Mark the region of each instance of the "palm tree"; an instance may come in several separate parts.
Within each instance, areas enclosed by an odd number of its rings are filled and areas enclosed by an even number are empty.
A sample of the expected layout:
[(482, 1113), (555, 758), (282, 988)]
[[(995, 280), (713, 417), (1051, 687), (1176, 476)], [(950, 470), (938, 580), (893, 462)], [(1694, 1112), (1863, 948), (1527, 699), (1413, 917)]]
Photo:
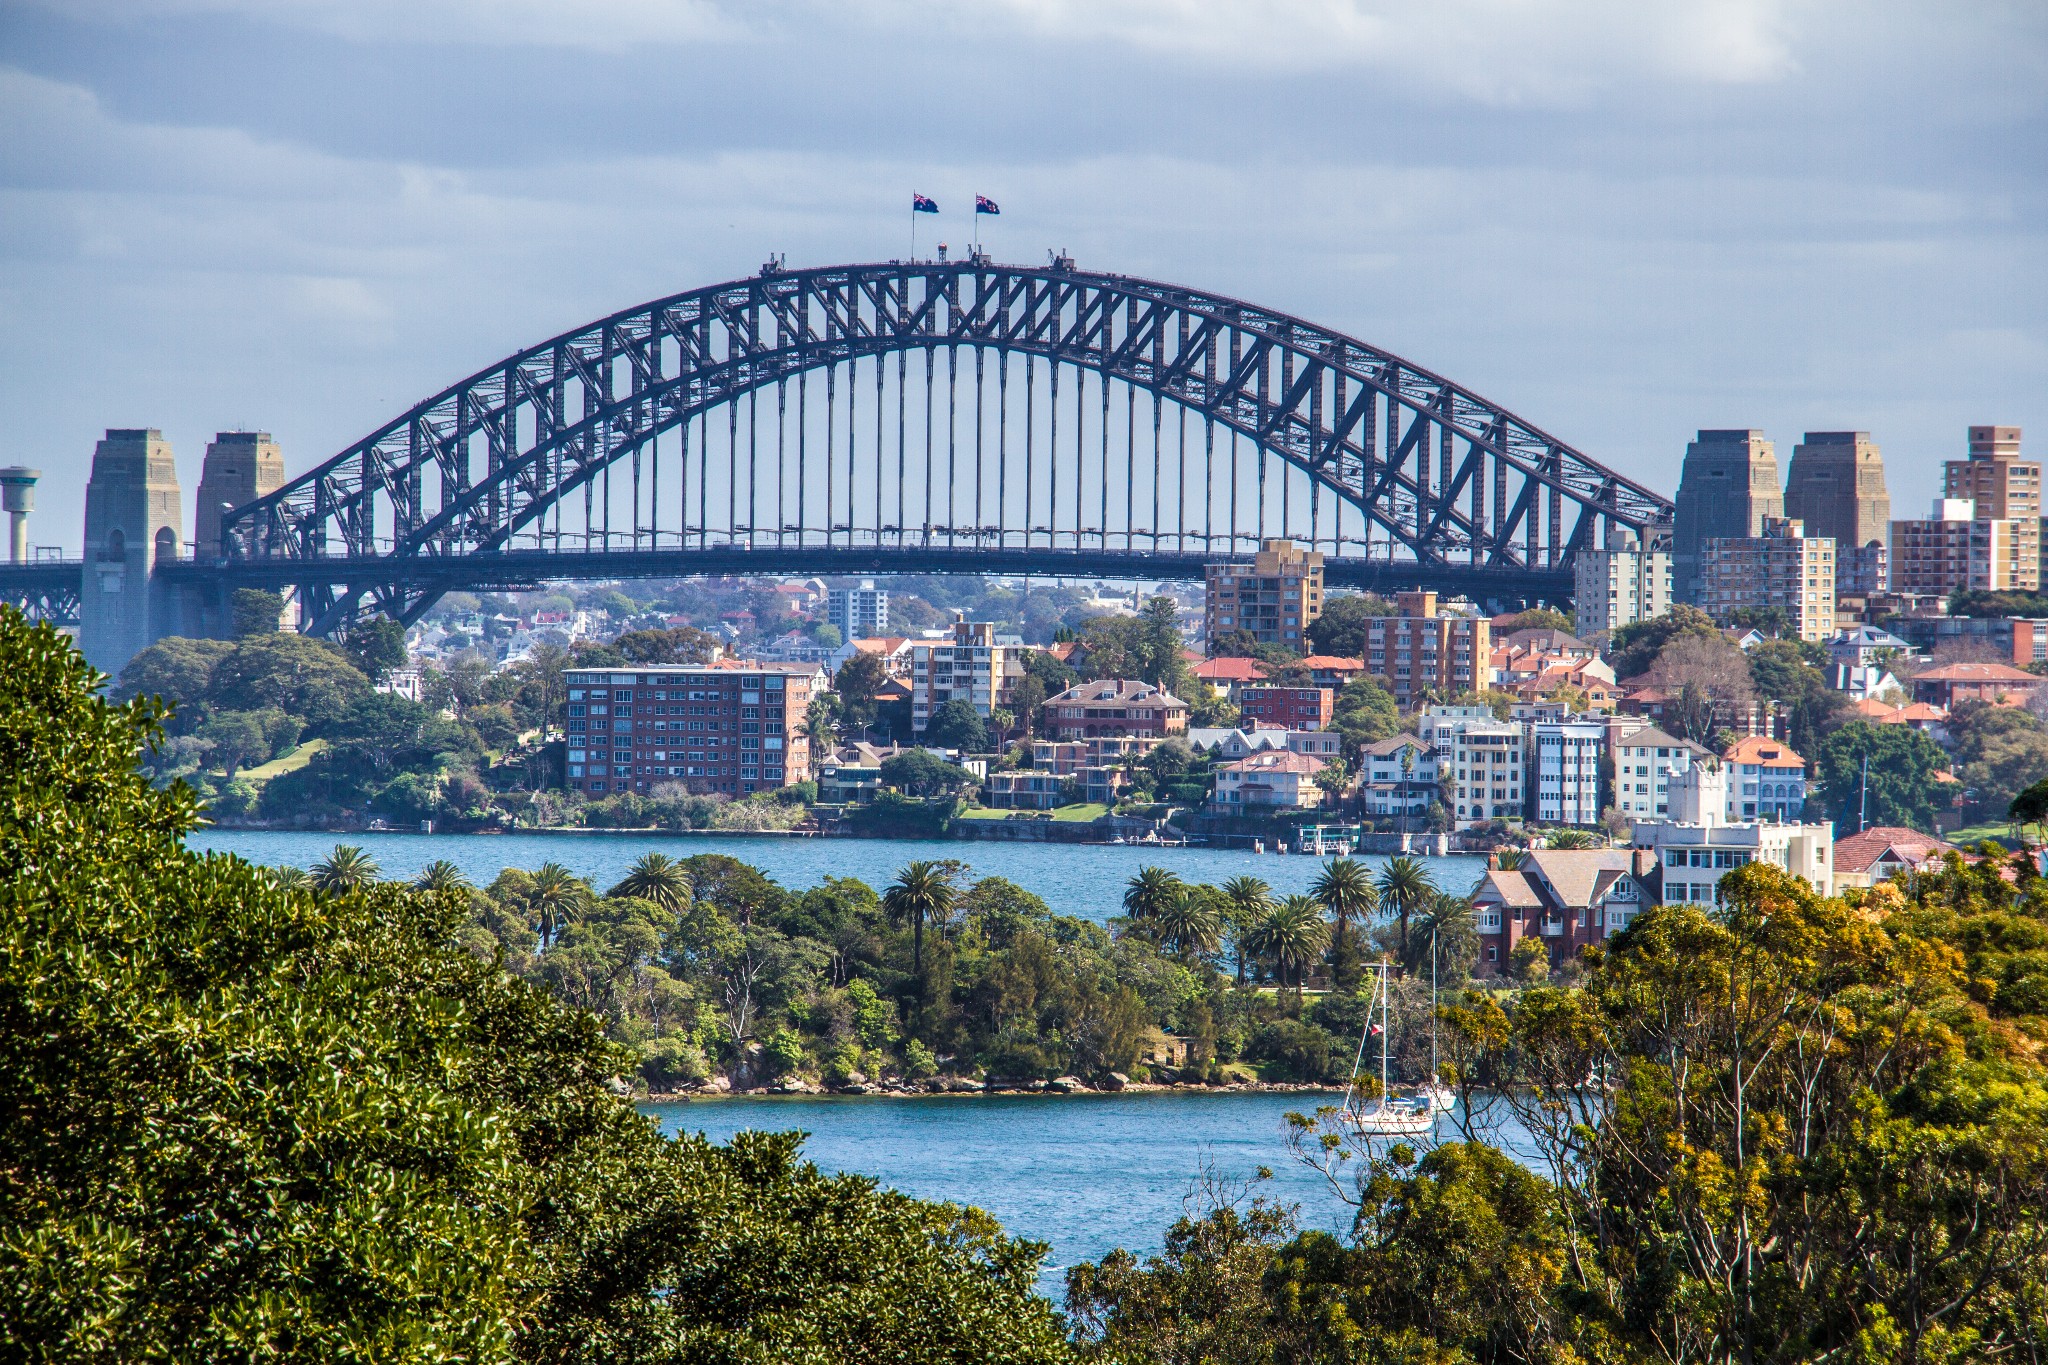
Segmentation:
[(1156, 918), (1184, 894), (1186, 887), (1175, 874), (1163, 868), (1148, 865), (1129, 881), (1122, 902), (1125, 911), (1132, 919), (1145, 920)]
[(530, 910), (537, 915), (539, 931), (544, 944), (549, 943), (562, 931), (571, 915), (587, 901), (590, 895), (589, 888), (563, 865), (549, 860), (533, 874), (528, 902)]
[(464, 873), (452, 861), (445, 859), (436, 859), (425, 866), (413, 883), (416, 889), (431, 891), (465, 890), (470, 888), (471, 884)]
[(326, 859), (313, 865), (309, 870), (312, 883), (319, 891), (340, 892), (364, 888), (378, 879), (380, 868), (359, 846), (337, 845)]
[(1297, 895), (1288, 897), (1269, 911), (1247, 938), (1247, 948), (1274, 965), (1277, 983), (1285, 986), (1289, 974), (1293, 974), (1297, 1009), (1302, 999), (1301, 982), (1308, 966), (1319, 960), (1328, 943), (1328, 924), (1324, 918), (1322, 904), (1312, 896)]
[(1496, 866), (1501, 870), (1516, 870), (1523, 866), (1527, 850), (1516, 848), (1503, 848), (1495, 855)]
[[(1350, 919), (1355, 915), (1364, 920), (1378, 905), (1378, 892), (1365, 865), (1350, 858), (1337, 858), (1329, 863), (1309, 890), (1334, 917), (1335, 931), (1332, 943), (1333, 970), (1344, 970), (1345, 937)], [(1342, 981), (1335, 983), (1341, 986), (1350, 984)]]
[(296, 867), (283, 866), (268, 869), (273, 883), (282, 889), (304, 889), (310, 885), (310, 878), (305, 870)]
[(681, 863), (657, 852), (646, 853), (630, 865), (627, 873), (607, 894), (612, 897), (623, 897), (649, 900), (671, 912), (679, 911), (690, 898), (691, 888), (687, 873)]
[(1214, 952), (1220, 940), (1221, 918), (1212, 900), (1216, 893), (1209, 887), (1189, 887), (1165, 906), (1152, 920), (1162, 942), (1184, 956), (1189, 957)]
[(1227, 912), (1233, 929), (1233, 945), (1236, 962), (1236, 981), (1241, 987), (1245, 982), (1246, 953), (1252, 950), (1247, 940), (1272, 907), (1270, 887), (1264, 880), (1246, 875), (1228, 879), (1221, 888), (1229, 908)]
[(1382, 870), (1378, 883), (1380, 902), (1394, 907), (1400, 922), (1400, 955), (1405, 959), (1407, 950), (1410, 917), (1437, 889), (1423, 864), (1415, 858), (1403, 856), (1391, 859)]
[(938, 861), (914, 861), (900, 871), (896, 881), (884, 893), (883, 906), (893, 919), (909, 922), (913, 933), (913, 971), (922, 984), (922, 938), (926, 923), (941, 924), (950, 915), (956, 894), (948, 869)]

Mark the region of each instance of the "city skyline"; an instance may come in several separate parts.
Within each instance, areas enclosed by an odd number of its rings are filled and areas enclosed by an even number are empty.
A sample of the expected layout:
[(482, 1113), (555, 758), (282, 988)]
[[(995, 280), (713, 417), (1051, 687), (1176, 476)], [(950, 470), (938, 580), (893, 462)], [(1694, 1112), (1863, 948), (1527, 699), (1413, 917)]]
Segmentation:
[(751, 273), (771, 251), (802, 265), (905, 255), (910, 193), (929, 193), (945, 210), (920, 240), (966, 244), (976, 192), (1004, 204), (982, 239), (995, 259), (1029, 262), (1063, 246), (1085, 267), (1175, 280), (1301, 314), (1451, 377), (1672, 496), (1686, 445), (1701, 428), (1758, 427), (1785, 456), (1808, 430), (1867, 430), (1882, 449), (1894, 507), (1924, 507), (1974, 424), (2048, 428), (2041, 215), (2043, 21), (2018, 9), (1961, 16), (1901, 5), (1873, 17), (1822, 7), (1718, 3), (1669, 20), (1600, 5), (1451, 5), (1420, 19), (1362, 3), (1184, 11), (1166, 4), (1004, 5), (965, 15), (918, 6), (548, 6), (103, 3), (11, 6), (0, 17), (0, 96), (22, 136), (6, 156), (7, 429), (0, 460), (43, 469), (31, 539), (77, 551), (91, 448), (106, 427), (157, 426), (172, 441), (187, 489), (216, 431), (269, 430), (296, 474), (461, 375), (564, 328), (657, 295)]

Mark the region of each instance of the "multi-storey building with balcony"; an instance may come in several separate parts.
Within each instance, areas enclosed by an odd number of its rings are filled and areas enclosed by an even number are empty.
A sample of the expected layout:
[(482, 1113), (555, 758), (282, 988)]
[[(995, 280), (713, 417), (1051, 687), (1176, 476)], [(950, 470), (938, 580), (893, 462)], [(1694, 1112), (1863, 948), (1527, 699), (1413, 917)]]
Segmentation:
[(1366, 746), (1361, 759), (1360, 793), (1366, 814), (1379, 818), (1394, 818), (1410, 825), (1427, 817), (1431, 806), (1440, 800), (1438, 759), (1434, 748), (1416, 736), (1402, 734)]
[(1657, 868), (1651, 875), (1657, 904), (1716, 904), (1722, 900), (1720, 882), (1729, 872), (1755, 861), (1766, 861), (1806, 880), (1821, 895), (1833, 894), (1832, 829), (1828, 824), (1727, 821), (1728, 781), (1724, 768), (1712, 763), (1692, 766), (1672, 784), (1671, 819), (1636, 821), (1631, 836), (1635, 848), (1655, 854)]
[(1457, 828), (1477, 827), (1495, 819), (1520, 819), (1524, 813), (1525, 730), (1519, 722), (1498, 720), (1485, 707), (1431, 706), (1420, 719), (1420, 737), (1432, 748)]
[(857, 587), (831, 588), (827, 596), (827, 621), (840, 630), (844, 641), (886, 636), (889, 622), (889, 593), (876, 588), (873, 580), (864, 580)]
[(1936, 498), (1927, 519), (1891, 523), (1890, 582), (1893, 593), (1908, 597), (1939, 597), (1960, 589), (2002, 591), (2036, 591), (2039, 587), (2039, 518), (2016, 519), (1983, 517), (1972, 499)]
[(1530, 850), (1515, 869), (1490, 868), (1473, 895), (1473, 918), (1481, 943), (1476, 975), (1492, 976), (1504, 973), (1515, 945), (1528, 936), (1541, 936), (1553, 968), (1627, 926), (1639, 910), (1653, 902), (1647, 886), (1656, 864), (1651, 854), (1633, 849), (1553, 850)]
[(1668, 817), (1670, 784), (1674, 777), (1697, 763), (1714, 758), (1711, 752), (1702, 746), (1652, 726), (1618, 734), (1614, 742), (1614, 790), (1611, 805), (1630, 821)]
[(1665, 547), (1646, 548), (1635, 533), (1620, 528), (1610, 531), (1605, 549), (1580, 551), (1574, 558), (1575, 606), (1574, 627), (1581, 636), (1611, 630), (1668, 614), (1672, 604), (1674, 578), (1671, 552)]
[(938, 709), (953, 698), (970, 700), (979, 716), (986, 720), (995, 708), (1009, 706), (1015, 686), (1024, 676), (1022, 641), (1013, 637), (998, 637), (991, 623), (971, 623), (959, 617), (953, 624), (951, 641), (915, 641), (910, 648), (911, 711), (913, 731), (921, 733)]
[(646, 792), (662, 784), (679, 783), (693, 793), (744, 796), (805, 781), (812, 776), (805, 723), (810, 700), (823, 683), (820, 670), (812, 666), (745, 662), (702, 667), (658, 666), (625, 669), (570, 669), (566, 674), (566, 780), (570, 789), (594, 795)]
[(1603, 804), (1602, 758), (1605, 750), (1606, 725), (1594, 720), (1535, 721), (1528, 725), (1527, 747), (1532, 758), (1529, 791), (1532, 818), (1547, 824), (1595, 826), (1600, 823)]
[(1288, 539), (1265, 540), (1251, 564), (1217, 563), (1205, 566), (1205, 636), (1210, 642), (1234, 631), (1243, 631), (1263, 643), (1276, 643), (1301, 652), (1308, 628), (1321, 614), (1323, 602), (1323, 557), (1320, 552), (1301, 549)]
[(1806, 536), (1804, 525), (1794, 518), (1767, 518), (1759, 536), (1706, 539), (1701, 546), (1699, 605), (1724, 625), (1738, 609), (1778, 609), (1787, 615), (1797, 639), (1822, 644), (1834, 634), (1836, 605), (1836, 544), (1831, 538)]
[(1123, 737), (1161, 739), (1187, 732), (1187, 706), (1183, 701), (1153, 684), (1133, 680), (1107, 679), (1077, 685), (1048, 700), (1042, 708), (1043, 732), (1054, 740), (1088, 740)]
[(1425, 691), (1442, 696), (1484, 688), (1491, 655), (1491, 622), (1483, 616), (1444, 612), (1434, 592), (1420, 591), (1396, 594), (1397, 616), (1372, 619), (1368, 625), (1365, 663), (1369, 674), (1386, 680), (1397, 703), (1406, 709)]
[(1802, 817), (1806, 796), (1806, 767), (1804, 759), (1784, 743), (1761, 736), (1747, 736), (1729, 747), (1723, 754), (1728, 792), (1724, 818), (1730, 821), (1798, 822)]

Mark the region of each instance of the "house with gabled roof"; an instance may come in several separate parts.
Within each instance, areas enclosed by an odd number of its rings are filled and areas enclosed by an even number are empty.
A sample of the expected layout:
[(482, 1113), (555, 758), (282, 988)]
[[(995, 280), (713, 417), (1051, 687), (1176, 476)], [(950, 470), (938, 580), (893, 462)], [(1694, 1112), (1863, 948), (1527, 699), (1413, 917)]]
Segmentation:
[(1626, 926), (1638, 911), (1655, 902), (1648, 881), (1656, 866), (1654, 852), (1632, 849), (1574, 850), (1526, 850), (1514, 869), (1490, 868), (1472, 897), (1473, 913), (1480, 940), (1479, 976), (1504, 972), (1514, 946), (1523, 938), (1535, 934), (1545, 943), (1553, 968)]

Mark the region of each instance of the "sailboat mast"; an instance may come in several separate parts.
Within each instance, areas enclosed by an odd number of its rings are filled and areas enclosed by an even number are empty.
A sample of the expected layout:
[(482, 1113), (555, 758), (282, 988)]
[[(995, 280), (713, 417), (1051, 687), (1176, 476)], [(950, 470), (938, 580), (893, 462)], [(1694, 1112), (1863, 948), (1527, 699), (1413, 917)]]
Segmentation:
[(1389, 983), (1387, 964), (1383, 958), (1379, 968), (1380, 984), (1380, 996), (1382, 1020), (1381, 1033), (1382, 1041), (1380, 1063), (1381, 1095), (1381, 1108), (1385, 1109), (1389, 1097), (1388, 1076), (1389, 1023), (1388, 1006)]
[(1432, 926), (1431, 937), (1431, 1067), (1429, 1085), (1437, 1085), (1439, 1074), (1437, 1024), (1437, 1004), (1438, 996), (1437, 973), (1437, 930)]

